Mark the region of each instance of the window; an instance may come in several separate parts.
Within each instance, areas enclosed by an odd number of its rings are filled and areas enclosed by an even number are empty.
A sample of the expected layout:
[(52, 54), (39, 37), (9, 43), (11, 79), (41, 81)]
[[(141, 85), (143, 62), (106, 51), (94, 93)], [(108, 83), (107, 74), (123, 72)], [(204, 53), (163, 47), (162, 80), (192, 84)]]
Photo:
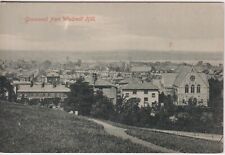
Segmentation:
[(186, 104), (186, 102), (184, 98), (182, 101), (183, 104)]
[(200, 85), (197, 85), (197, 93), (200, 93)]
[(137, 90), (133, 90), (133, 94), (137, 94)]
[(126, 92), (125, 97), (129, 97), (129, 93), (127, 93)]
[(113, 103), (114, 99), (115, 98), (110, 98), (110, 102)]
[(191, 81), (195, 81), (195, 76), (193, 74), (190, 78)]
[(185, 93), (188, 93), (189, 91), (189, 86), (187, 85), (185, 85)]
[(148, 98), (146, 96), (144, 99), (144, 102), (148, 102)]
[(152, 98), (155, 98), (155, 93), (152, 93)]
[(148, 90), (144, 90), (144, 94), (148, 94)]
[(195, 86), (193, 85), (191, 85), (191, 93), (194, 93), (195, 91)]

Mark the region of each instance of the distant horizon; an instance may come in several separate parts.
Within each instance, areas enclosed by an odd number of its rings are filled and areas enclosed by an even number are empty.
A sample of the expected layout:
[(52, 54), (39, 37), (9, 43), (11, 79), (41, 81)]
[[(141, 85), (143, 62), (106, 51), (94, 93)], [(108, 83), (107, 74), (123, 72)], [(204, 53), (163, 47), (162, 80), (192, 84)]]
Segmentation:
[[(172, 52), (163, 51), (131, 50), (127, 51), (123, 50), (119, 51), (106, 51), (108, 52), (100, 51), (85, 52), (81, 51), (69, 51), (65, 52), (55, 51), (17, 51), (12, 51), (0, 50), (1, 59), (14, 60), (24, 59), (25, 60), (48, 60), (56, 62), (63, 62), (67, 61), (67, 56), (69, 61), (76, 61), (80, 59), (84, 62), (106, 62), (129, 61), (138, 61), (142, 62), (155, 61), (160, 61), (183, 62), (194, 62), (203, 61), (217, 63), (215, 64), (223, 63), (224, 53), (222, 52), (186, 52), (170, 51)], [(17, 52), (17, 56), (14, 55)]]

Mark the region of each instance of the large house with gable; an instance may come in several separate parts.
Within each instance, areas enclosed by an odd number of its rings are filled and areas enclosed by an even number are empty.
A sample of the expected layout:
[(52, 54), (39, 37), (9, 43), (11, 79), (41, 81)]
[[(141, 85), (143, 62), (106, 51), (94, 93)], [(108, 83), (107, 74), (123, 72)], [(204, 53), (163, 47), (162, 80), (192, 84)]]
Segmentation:
[(173, 85), (174, 89), (174, 92), (177, 96), (177, 100), (176, 104), (179, 105), (186, 105), (191, 99), (193, 103), (194, 101), (194, 104), (199, 105), (207, 106), (208, 105), (209, 95), (209, 84), (206, 76), (204, 73), (200, 72), (193, 66), (182, 66), (179, 71), (179, 73), (176, 78)]
[(193, 66), (189, 66), (185, 65), (187, 66), (181, 66), (177, 69), (176, 73), (170, 73), (162, 74), (162, 78), (160, 82), (161, 91), (165, 93), (164, 94), (173, 96), (174, 100), (174, 104), (179, 105), (187, 105), (191, 102), (197, 105), (208, 106), (209, 94), (209, 84), (206, 75)]

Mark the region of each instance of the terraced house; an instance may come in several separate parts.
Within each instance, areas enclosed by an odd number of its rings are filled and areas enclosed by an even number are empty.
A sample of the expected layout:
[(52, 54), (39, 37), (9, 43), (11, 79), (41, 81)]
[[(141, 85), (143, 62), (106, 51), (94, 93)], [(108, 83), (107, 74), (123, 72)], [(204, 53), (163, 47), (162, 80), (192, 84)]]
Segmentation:
[(32, 85), (22, 85), (18, 87), (17, 94), (17, 99), (20, 100), (23, 98), (29, 99), (36, 99), (57, 98), (61, 98), (59, 99), (64, 100), (67, 96), (67, 95), (70, 91), (70, 89), (66, 87), (64, 86), (66, 85), (59, 85), (41, 84), (36, 84)]

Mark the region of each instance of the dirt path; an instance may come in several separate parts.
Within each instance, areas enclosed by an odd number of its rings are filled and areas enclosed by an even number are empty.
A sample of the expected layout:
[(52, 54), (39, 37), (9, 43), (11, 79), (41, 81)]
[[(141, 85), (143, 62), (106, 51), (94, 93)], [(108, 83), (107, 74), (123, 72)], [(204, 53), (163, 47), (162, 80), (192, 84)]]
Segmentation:
[(188, 132), (182, 131), (166, 130), (157, 129), (143, 128), (138, 128), (141, 129), (152, 131), (160, 132), (164, 133), (173, 134), (175, 135), (188, 137), (201, 139), (213, 141), (218, 141), (219, 143), (219, 141), (223, 142), (223, 135), (214, 134), (200, 133)]
[(148, 147), (157, 152), (172, 153), (178, 152), (176, 151), (159, 146), (143, 140), (137, 138), (129, 135), (125, 132), (127, 130), (119, 127), (113, 126), (105, 122), (99, 120), (93, 119), (90, 118), (89, 120), (96, 122), (98, 124), (102, 125), (104, 127), (105, 131), (111, 135), (119, 137), (123, 139), (128, 139), (134, 143), (137, 143), (142, 145)]

